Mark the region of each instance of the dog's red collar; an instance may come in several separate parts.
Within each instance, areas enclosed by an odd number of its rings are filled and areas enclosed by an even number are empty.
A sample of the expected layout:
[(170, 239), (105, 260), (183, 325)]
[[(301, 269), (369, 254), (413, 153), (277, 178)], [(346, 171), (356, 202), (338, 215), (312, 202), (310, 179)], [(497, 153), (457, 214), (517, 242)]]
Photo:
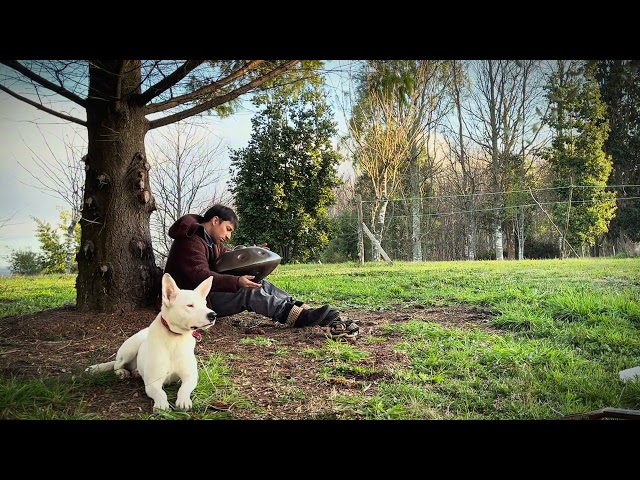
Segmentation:
[(166, 321), (163, 317), (161, 317), (161, 321), (163, 325), (168, 331), (176, 335), (181, 335), (181, 333), (179, 333), (172, 331), (170, 327)]
[[(176, 335), (183, 335), (180, 333), (172, 331), (166, 320), (161, 316), (161, 321), (164, 327), (170, 332)], [(195, 330), (193, 332), (192, 330), (192, 335), (198, 342), (201, 338), (201, 333)]]

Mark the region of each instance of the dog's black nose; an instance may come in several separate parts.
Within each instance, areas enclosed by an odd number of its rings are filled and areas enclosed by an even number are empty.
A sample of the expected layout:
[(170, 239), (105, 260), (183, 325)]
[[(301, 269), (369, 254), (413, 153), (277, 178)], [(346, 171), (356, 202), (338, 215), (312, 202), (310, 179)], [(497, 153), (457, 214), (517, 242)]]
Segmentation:
[(216, 320), (217, 316), (216, 312), (212, 311), (207, 314), (207, 319), (213, 322)]

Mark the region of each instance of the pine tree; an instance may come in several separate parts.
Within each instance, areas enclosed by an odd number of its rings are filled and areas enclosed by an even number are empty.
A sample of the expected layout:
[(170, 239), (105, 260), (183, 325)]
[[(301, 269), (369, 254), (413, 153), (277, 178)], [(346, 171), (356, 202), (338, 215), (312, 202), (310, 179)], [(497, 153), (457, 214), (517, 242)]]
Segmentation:
[(547, 96), (552, 107), (548, 125), (554, 130), (552, 145), (546, 155), (553, 169), (556, 200), (553, 210), (554, 221), (561, 233), (563, 257), (572, 249), (578, 254), (577, 247), (593, 246), (599, 236), (607, 232), (609, 223), (615, 214), (615, 193), (604, 191), (612, 168), (611, 157), (604, 152), (603, 147), (608, 135), (609, 127), (606, 117), (606, 105), (601, 101), (599, 89), (592, 68), (587, 68), (586, 62), (572, 61), (558, 61), (558, 69), (552, 75), (547, 90)]
[(618, 185), (632, 185), (618, 191), (618, 208), (616, 214), (610, 225), (610, 234), (614, 239), (640, 241), (640, 202), (632, 199), (640, 196), (640, 165), (638, 161), (640, 155), (640, 60), (602, 60), (597, 62), (596, 73), (602, 98), (607, 103), (607, 115), (610, 127), (610, 133), (603, 148), (612, 158), (614, 171), (608, 183)]

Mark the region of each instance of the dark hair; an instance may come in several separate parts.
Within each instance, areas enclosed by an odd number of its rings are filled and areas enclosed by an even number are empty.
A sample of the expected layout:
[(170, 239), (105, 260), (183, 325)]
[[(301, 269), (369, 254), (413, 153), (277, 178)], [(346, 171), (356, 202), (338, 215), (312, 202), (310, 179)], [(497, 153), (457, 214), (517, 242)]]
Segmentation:
[(234, 210), (229, 207), (220, 204), (216, 204), (208, 209), (203, 216), (205, 222), (211, 220), (215, 215), (223, 221), (229, 221), (233, 223), (234, 229), (238, 229), (238, 218)]

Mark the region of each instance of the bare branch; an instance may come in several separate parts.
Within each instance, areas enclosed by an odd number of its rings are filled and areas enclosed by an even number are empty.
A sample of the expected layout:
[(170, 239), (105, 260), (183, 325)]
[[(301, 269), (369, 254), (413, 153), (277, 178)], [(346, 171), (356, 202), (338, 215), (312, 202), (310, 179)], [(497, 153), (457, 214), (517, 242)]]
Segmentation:
[(8, 216), (0, 218), (0, 229), (6, 226), (10, 226), (13, 225), (9, 223), (17, 214), (18, 212), (16, 211)]
[(0, 90), (5, 92), (17, 99), (23, 102), (33, 106), (38, 109), (62, 119), (78, 124), (85, 127), (88, 126), (86, 122), (82, 120), (56, 111), (48, 108), (37, 102), (35, 102), (25, 97), (14, 92), (0, 84)]
[(50, 154), (50, 158), (45, 159), (33, 149), (27, 141), (23, 141), (32, 155), (32, 159), (40, 171), (35, 173), (18, 161), (17, 162), (34, 180), (36, 184), (24, 184), (35, 188), (50, 196), (60, 199), (66, 204), (75, 220), (78, 221), (81, 212), (84, 192), (84, 166), (82, 160), (82, 153), (86, 147), (83, 140), (80, 147), (71, 140), (65, 141), (66, 161), (58, 158), (44, 134), (40, 132)]
[[(65, 98), (85, 108), (86, 108), (86, 100), (71, 92), (59, 85), (53, 83), (20, 64), (18, 61), (12, 60), (0, 60), (0, 62), (25, 76), (27, 78)], [(13, 95), (10, 91), (4, 90), (8, 93)]]
[[(160, 94), (173, 86), (204, 62), (204, 60), (187, 60), (184, 64), (169, 75), (150, 87), (144, 92), (136, 98), (136, 103), (139, 105), (144, 105)], [(180, 100), (178, 104), (182, 103)]]

